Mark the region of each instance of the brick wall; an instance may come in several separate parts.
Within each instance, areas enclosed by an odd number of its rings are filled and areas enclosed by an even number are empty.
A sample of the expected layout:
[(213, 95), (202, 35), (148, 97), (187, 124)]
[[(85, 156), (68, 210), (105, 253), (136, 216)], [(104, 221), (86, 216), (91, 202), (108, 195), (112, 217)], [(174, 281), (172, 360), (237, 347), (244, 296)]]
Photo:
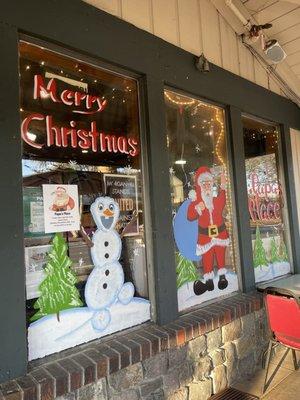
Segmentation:
[(251, 376), (260, 364), (262, 354), (266, 347), (269, 336), (261, 295), (239, 295), (189, 313), (181, 317), (175, 322), (164, 327), (148, 324), (127, 332), (120, 333), (104, 341), (94, 341), (87, 345), (74, 348), (31, 364), (29, 373), (24, 377), (0, 385), (0, 400), (49, 400), (55, 398), (59, 400), (135, 400), (139, 399), (204, 400), (228, 386), (234, 381)]

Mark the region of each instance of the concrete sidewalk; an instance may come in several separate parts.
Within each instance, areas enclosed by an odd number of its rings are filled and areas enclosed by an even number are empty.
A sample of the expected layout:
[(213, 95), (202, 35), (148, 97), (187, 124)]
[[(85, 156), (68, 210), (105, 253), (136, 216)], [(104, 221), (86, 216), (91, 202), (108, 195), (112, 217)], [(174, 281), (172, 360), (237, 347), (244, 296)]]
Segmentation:
[[(252, 379), (237, 383), (233, 385), (235, 388), (247, 393), (255, 395), (264, 400), (300, 400), (300, 369), (295, 371), (292, 359), (291, 350), (274, 377), (270, 383), (268, 388), (262, 396), (262, 390), (265, 374), (265, 370), (261, 369), (258, 371)], [(285, 351), (281, 346), (276, 352), (271, 361), (268, 377), (268, 382), (274, 371), (275, 368)], [(299, 364), (299, 351), (298, 353), (298, 366)]]

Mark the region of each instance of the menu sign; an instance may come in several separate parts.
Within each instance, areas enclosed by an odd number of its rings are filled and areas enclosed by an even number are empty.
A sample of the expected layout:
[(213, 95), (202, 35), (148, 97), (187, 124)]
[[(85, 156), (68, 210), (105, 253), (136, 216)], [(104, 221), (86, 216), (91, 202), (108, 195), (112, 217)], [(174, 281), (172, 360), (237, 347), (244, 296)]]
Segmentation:
[(138, 211), (137, 182), (135, 176), (118, 174), (104, 174), (104, 182), (106, 191), (106, 195), (114, 199), (118, 204), (120, 208), (120, 216), (117, 227), (118, 230), (123, 231), (126, 226), (126, 232), (123, 236), (133, 236), (139, 234)]
[(246, 160), (247, 189), (248, 191), (248, 208), (252, 225), (274, 225), (281, 222), (281, 210), (283, 206), (281, 186), (278, 179), (275, 154), (266, 155), (252, 158)]

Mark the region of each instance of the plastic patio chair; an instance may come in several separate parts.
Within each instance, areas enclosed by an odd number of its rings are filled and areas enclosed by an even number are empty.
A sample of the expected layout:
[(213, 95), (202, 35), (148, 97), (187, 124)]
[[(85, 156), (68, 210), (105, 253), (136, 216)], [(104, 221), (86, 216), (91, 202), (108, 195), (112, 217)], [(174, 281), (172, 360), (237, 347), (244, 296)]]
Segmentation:
[[(300, 307), (297, 299), (293, 295), (292, 293), (280, 294), (279, 293), (273, 294), (268, 293), (268, 289), (265, 298), (265, 304), (268, 318), (269, 326), (272, 332), (273, 336), (269, 343), (266, 360), (266, 371), (263, 389), (263, 393), (265, 392), (288, 353), (291, 349), (295, 371), (298, 367), (296, 354), (296, 350), (300, 350)], [(271, 377), (271, 381), (267, 383), (270, 362), (273, 349), (274, 349), (279, 343), (287, 349), (282, 358), (276, 367)]]

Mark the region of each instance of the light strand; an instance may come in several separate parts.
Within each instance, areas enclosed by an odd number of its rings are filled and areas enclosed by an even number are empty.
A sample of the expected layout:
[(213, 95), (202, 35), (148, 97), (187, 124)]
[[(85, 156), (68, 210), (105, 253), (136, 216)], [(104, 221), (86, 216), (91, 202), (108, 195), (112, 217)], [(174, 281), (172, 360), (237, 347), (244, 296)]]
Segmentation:
[[(184, 106), (188, 106), (192, 105), (197, 101), (193, 99), (185, 101), (175, 100), (177, 99), (171, 98), (173, 97), (169, 94), (170, 92), (165, 91), (164, 93), (166, 98), (172, 103), (178, 105)], [(185, 96), (180, 96), (176, 94), (174, 94), (174, 96), (179, 97), (183, 97)]]

